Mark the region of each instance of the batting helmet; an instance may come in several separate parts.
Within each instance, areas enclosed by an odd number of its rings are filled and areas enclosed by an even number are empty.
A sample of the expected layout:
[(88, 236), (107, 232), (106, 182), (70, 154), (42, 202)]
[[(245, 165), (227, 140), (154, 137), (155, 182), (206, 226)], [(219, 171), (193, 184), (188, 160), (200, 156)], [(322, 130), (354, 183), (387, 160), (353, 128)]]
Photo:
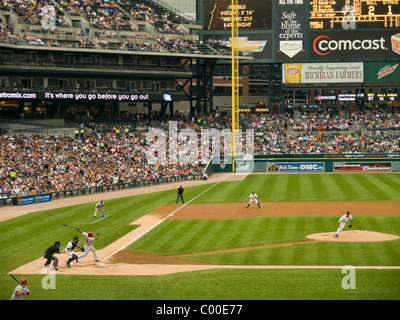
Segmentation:
[(27, 279), (26, 278), (22, 278), (20, 282), (21, 282), (21, 285), (26, 285), (27, 283)]
[(88, 232), (88, 236), (92, 237), (93, 236), (93, 232)]

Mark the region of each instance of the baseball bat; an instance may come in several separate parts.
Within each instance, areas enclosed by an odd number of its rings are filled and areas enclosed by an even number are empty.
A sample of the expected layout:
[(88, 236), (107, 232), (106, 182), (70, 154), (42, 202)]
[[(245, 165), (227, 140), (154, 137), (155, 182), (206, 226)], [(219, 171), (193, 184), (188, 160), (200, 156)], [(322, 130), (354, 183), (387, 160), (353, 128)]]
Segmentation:
[(12, 274), (9, 275), (17, 282), (17, 283), (21, 285), (20, 281)]
[(71, 226), (66, 224), (62, 224), (62, 226), (63, 226), (71, 228), (78, 230), (79, 228)]

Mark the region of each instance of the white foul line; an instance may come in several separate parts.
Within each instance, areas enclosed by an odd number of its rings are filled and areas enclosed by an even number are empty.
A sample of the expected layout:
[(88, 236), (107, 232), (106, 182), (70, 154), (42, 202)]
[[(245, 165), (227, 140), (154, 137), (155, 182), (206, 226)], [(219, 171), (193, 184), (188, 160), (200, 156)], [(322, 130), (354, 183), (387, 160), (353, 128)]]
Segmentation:
[(103, 258), (103, 262), (118, 252), (122, 250), (137, 240), (145, 234), (160, 224), (164, 221), (171, 216), (174, 216), (175, 213), (186, 206), (186, 205), (199, 197), (217, 185), (222, 182), (232, 174), (233, 173), (231, 173), (218, 182), (211, 186), (209, 188), (202, 192), (198, 195), (187, 202), (186, 202), (181, 206), (168, 215), (157, 223), (145, 231), (143, 232), (132, 240), (108, 256), (104, 259)]
[(103, 219), (108, 217), (109, 216), (105, 216), (101, 217), (101, 218), (96, 220), (93, 222), (90, 223), (92, 224), (97, 223), (99, 221)]

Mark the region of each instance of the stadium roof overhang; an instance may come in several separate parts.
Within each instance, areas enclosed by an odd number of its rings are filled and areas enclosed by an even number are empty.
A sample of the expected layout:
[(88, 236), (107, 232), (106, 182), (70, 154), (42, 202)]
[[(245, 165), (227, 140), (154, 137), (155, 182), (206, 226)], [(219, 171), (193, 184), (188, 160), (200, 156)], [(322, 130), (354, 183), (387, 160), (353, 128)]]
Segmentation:
[[(141, 55), (149, 56), (153, 56), (181, 58), (206, 59), (218, 59), (231, 60), (231, 54), (223, 54), (187, 53), (173, 53), (166, 51), (160, 52), (138, 51), (115, 50), (103, 49), (72, 48), (58, 47), (47, 47), (23, 45), (17, 45), (4, 43), (0, 43), (0, 47), (13, 49), (49, 51), (68, 52), (94, 53), (103, 54), (111, 54), (132, 55), (143, 56)], [(241, 60), (253, 60), (253, 57), (249, 56), (239, 56), (238, 59)]]

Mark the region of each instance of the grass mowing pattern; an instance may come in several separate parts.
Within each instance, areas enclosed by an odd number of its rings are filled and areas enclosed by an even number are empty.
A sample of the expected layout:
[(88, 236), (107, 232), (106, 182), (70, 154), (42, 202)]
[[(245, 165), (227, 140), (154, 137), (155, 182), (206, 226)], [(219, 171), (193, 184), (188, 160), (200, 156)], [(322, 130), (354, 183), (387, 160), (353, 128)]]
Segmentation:
[[(399, 299), (400, 272), (396, 270), (357, 270), (357, 291), (344, 291), (339, 284), (343, 276), (338, 270), (213, 270), (205, 272), (194, 272), (159, 277), (75, 276), (57, 275), (57, 291), (43, 290), (40, 283), (42, 275), (27, 275), (32, 295), (30, 299), (233, 299)], [(29, 214), (0, 223), (0, 299), (8, 300), (16, 284), (6, 273), (41, 256), (44, 250), (56, 240), (60, 240), (63, 247), (76, 233), (73, 229), (62, 227), (62, 223), (76, 224), (85, 231), (100, 232), (101, 237), (96, 243), (96, 248), (101, 249), (133, 229), (130, 223), (162, 205), (175, 203), (176, 197), (175, 190), (161, 192), (105, 201), (105, 211), (110, 217), (92, 225), (95, 202)], [(185, 221), (186, 226), (179, 220), (166, 221), (133, 244), (130, 248), (161, 254), (171, 254), (208, 251), (281, 242), (297, 241), (303, 239), (306, 233), (324, 232), (336, 229), (338, 217), (274, 217), (266, 218), (214, 221)], [(279, 201), (400, 201), (400, 173), (327, 174), (250, 175), (244, 181), (222, 182), (191, 203), (246, 202), (248, 195), (253, 191), (257, 192), (262, 202)], [(309, 243), (294, 246), (270, 248), (231, 253), (231, 258), (225, 254), (199, 255), (195, 259), (205, 259), (210, 263), (223, 262), (228, 263), (250, 261), (254, 264), (263, 264), (267, 261), (284, 264), (307, 262), (311, 264), (330, 265), (343, 263), (382, 265), (399, 265), (399, 240), (377, 244), (339, 243), (334, 247), (329, 244)], [(357, 223), (362, 223), (364, 229), (395, 234), (399, 235), (399, 217), (357, 217)], [(212, 185), (185, 188), (186, 203)], [(127, 281), (133, 281), (134, 285), (126, 286)]]
[[(350, 300), (398, 300), (400, 293), (399, 279), (400, 275), (400, 270), (356, 270), (356, 290), (343, 290), (342, 285), (343, 275), (340, 270), (307, 270), (303, 269), (285, 270), (261, 270), (219, 269), (159, 276), (87, 276), (83, 275), (75, 276), (58, 275), (56, 281), (56, 290), (45, 290), (41, 288), (42, 275), (26, 275), (29, 280), (28, 286), (32, 294), (28, 299), (33, 300), (102, 300), (106, 299), (123, 300), (285, 300), (297, 299), (306, 300), (325, 300), (329, 299)], [(14, 279), (2, 276), (0, 284), (0, 299), (8, 301), (15, 286)], [(140, 309), (140, 302), (132, 306)], [(146, 313), (151, 311), (144, 309)]]
[[(337, 224), (337, 217), (256, 217), (252, 218), (216, 220), (170, 220), (143, 237), (130, 246), (127, 250), (146, 252), (161, 255), (178, 255), (190, 253), (197, 253), (239, 248), (304, 241), (309, 241), (305, 236), (309, 234), (336, 230)], [(400, 259), (399, 240), (394, 241), (357, 243), (314, 242), (275, 247), (252, 249), (222, 253), (221, 252), (184, 257), (186, 259), (214, 264), (243, 265), (352, 265), (356, 266), (369, 265), (383, 265), (400, 266)], [(377, 231), (400, 235), (400, 217), (357, 217), (357, 224), (364, 227), (370, 231)]]
[(400, 201), (400, 173), (348, 173), (344, 174), (332, 173), (327, 173), (323, 174), (282, 174), (260, 175), (249, 175), (244, 181), (222, 182), (211, 190), (193, 201), (193, 203), (245, 202), (248, 202), (248, 196), (252, 191), (256, 191), (260, 198), (261, 202), (274, 201)]

